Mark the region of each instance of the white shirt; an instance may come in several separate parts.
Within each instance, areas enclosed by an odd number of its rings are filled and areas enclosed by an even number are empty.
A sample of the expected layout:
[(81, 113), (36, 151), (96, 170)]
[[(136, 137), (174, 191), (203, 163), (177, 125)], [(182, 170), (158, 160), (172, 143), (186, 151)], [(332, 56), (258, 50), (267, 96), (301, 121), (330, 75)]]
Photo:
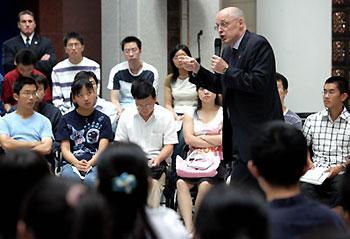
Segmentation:
[(163, 107), (158, 105), (154, 105), (154, 110), (150, 118), (146, 121), (141, 117), (135, 105), (125, 109), (126, 110), (122, 113), (118, 123), (117, 131), (115, 137), (115, 141), (133, 142), (139, 145), (143, 150), (146, 154), (149, 159), (157, 157), (164, 146), (170, 144), (177, 144), (178, 142), (177, 135), (174, 118), (171, 112)]
[(178, 214), (174, 210), (167, 208), (163, 207), (157, 208), (152, 208), (146, 207), (146, 213), (149, 219), (151, 225), (156, 234), (159, 239), (188, 239), (189, 236), (183, 224), (180, 220)]

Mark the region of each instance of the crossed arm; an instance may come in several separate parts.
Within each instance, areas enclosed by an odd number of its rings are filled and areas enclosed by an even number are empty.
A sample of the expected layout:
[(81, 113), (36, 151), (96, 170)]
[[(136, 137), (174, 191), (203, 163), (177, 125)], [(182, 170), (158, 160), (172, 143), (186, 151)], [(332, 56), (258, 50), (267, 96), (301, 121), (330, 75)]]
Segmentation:
[(16, 140), (7, 135), (3, 134), (1, 135), (0, 136), (0, 143), (2, 147), (5, 151), (9, 151), (14, 150), (21, 148), (28, 148), (38, 152), (41, 154), (45, 155), (50, 153), (51, 152), (52, 144), (52, 139), (49, 137), (44, 137), (43, 136), (42, 141), (22, 141)]

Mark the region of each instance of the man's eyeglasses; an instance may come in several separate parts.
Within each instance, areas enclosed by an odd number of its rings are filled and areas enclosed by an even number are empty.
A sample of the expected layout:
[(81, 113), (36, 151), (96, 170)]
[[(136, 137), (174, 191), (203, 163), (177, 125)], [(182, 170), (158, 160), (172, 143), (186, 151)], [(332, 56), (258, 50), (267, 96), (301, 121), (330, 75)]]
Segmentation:
[(144, 105), (136, 105), (137, 109), (142, 110), (140, 109), (144, 109), (144, 108), (148, 110), (153, 109), (151, 108), (155, 105), (153, 104), (148, 104)]
[(217, 31), (220, 29), (218, 28), (225, 29), (226, 29), (230, 23), (234, 21), (240, 19), (238, 18), (236, 19), (234, 19), (230, 21), (226, 21), (226, 22), (224, 21), (219, 24), (217, 24), (214, 26), (214, 30)]
[(129, 49), (124, 49), (124, 51), (126, 54), (130, 53), (130, 51), (134, 53), (135, 53), (139, 50), (136, 48), (133, 48)]
[(82, 44), (77, 42), (75, 43), (69, 43), (67, 44), (67, 48), (73, 48), (73, 46), (77, 48), (78, 47)]
[(37, 91), (29, 92), (31, 91), (25, 91), (21, 93), (23, 95), (27, 97), (33, 96), (34, 97), (38, 96), (38, 95)]

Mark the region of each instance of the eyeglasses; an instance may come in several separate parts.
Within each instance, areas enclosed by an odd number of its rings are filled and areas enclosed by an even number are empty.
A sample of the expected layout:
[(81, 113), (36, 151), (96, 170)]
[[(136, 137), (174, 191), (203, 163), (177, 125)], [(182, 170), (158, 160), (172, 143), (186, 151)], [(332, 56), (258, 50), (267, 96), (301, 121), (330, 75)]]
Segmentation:
[(326, 94), (331, 95), (337, 94), (336, 93), (336, 91), (334, 90), (328, 90), (330, 91), (325, 90), (321, 93), (324, 95), (328, 95)]
[(144, 108), (148, 110), (153, 109), (151, 108), (155, 105), (153, 104), (147, 104), (145, 105), (136, 105), (137, 109), (139, 110), (144, 109)]
[(236, 19), (234, 19), (230, 21), (224, 21), (219, 24), (217, 24), (214, 26), (214, 30), (217, 31), (220, 29), (218, 28), (225, 29), (226, 29), (230, 23), (234, 21), (240, 19), (238, 18)]
[(131, 50), (132, 53), (136, 53), (138, 50), (138, 48), (133, 48), (129, 49), (124, 49), (124, 51), (126, 54), (130, 53)]
[(73, 46), (77, 48), (77, 47), (81, 46), (81, 43), (77, 42), (75, 43), (69, 43), (67, 44), (67, 48), (73, 48)]
[(38, 96), (38, 95), (37, 91), (29, 92), (31, 91), (25, 91), (21, 93), (23, 95), (27, 97), (34, 96), (32, 97)]

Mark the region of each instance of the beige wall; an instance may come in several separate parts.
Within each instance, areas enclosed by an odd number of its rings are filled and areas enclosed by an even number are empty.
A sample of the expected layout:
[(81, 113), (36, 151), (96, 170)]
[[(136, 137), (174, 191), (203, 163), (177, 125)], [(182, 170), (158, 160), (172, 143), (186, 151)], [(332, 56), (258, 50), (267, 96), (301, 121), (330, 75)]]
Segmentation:
[(221, 8), (229, 7), (232, 6), (240, 8), (244, 13), (247, 26), (248, 29), (253, 32), (256, 32), (256, 0), (222, 0), (221, 3)]

